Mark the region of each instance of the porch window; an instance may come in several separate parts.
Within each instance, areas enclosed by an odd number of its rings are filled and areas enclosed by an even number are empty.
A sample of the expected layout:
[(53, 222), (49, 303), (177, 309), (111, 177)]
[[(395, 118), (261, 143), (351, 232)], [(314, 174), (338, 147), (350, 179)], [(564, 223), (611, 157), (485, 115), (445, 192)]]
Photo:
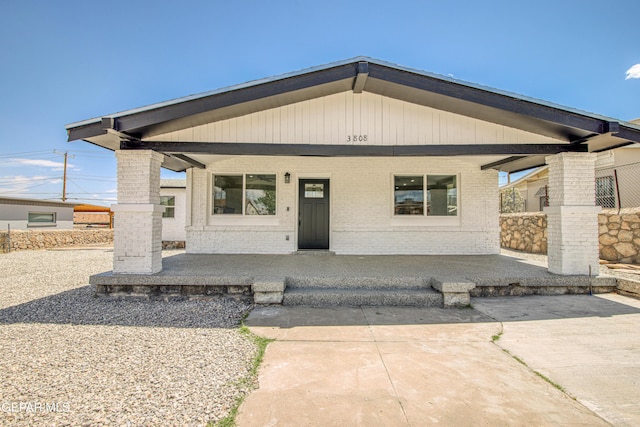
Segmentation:
[(216, 175), (213, 179), (213, 206), (212, 213), (216, 215), (224, 214), (237, 215), (276, 215), (276, 174), (246, 174), (244, 175)]
[(395, 215), (424, 215), (424, 176), (394, 176), (394, 211)]
[(245, 210), (245, 215), (276, 215), (276, 175), (250, 175), (246, 175)]
[(175, 216), (175, 196), (161, 196), (160, 199), (160, 205), (165, 206), (165, 210), (162, 215), (163, 218), (174, 218)]
[(457, 216), (457, 180), (455, 175), (427, 175), (427, 216)]
[[(401, 176), (394, 176), (394, 215), (439, 216), (457, 216), (458, 212), (458, 196), (457, 175), (423, 175)], [(426, 204), (426, 210), (423, 208)]]

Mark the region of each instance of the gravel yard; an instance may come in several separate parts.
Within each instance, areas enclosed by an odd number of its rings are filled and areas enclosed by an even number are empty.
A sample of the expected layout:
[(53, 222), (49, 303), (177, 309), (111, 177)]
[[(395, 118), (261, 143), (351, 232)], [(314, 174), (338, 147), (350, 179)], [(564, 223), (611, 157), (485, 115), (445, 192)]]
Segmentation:
[(252, 385), (251, 381), (239, 381), (248, 377), (257, 348), (253, 341), (238, 331), (239, 320), (252, 308), (248, 304), (232, 300), (218, 300), (171, 302), (116, 300), (94, 297), (93, 287), (87, 285), (89, 275), (111, 269), (112, 251), (108, 248), (85, 250), (25, 251), (0, 255), (0, 425), (30, 426), (35, 425), (124, 425), (203, 425), (226, 416), (238, 397), (248, 392)]

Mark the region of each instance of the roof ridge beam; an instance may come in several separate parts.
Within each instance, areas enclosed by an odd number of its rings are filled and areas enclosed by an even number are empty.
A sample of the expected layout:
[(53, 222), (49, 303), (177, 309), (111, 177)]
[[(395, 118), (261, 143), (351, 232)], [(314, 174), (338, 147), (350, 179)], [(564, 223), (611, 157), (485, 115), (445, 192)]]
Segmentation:
[(353, 93), (359, 94), (363, 92), (369, 73), (369, 63), (365, 61), (360, 61), (357, 66), (357, 73), (353, 85)]

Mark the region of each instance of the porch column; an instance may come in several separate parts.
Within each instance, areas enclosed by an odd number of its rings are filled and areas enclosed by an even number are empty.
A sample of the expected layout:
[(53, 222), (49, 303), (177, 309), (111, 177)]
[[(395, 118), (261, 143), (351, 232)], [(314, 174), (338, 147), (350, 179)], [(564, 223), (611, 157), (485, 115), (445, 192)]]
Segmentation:
[(152, 274), (162, 270), (162, 214), (164, 207), (160, 205), (160, 166), (164, 155), (150, 150), (117, 150), (116, 154), (117, 162), (118, 204), (112, 206), (115, 221), (114, 230), (114, 253), (113, 272), (123, 274)]
[(544, 208), (548, 223), (548, 270), (552, 273), (564, 275), (588, 275), (590, 266), (592, 275), (599, 275), (598, 212), (602, 209), (595, 205), (595, 162), (597, 155), (592, 153), (562, 153), (546, 157), (546, 162), (549, 166), (549, 207)]

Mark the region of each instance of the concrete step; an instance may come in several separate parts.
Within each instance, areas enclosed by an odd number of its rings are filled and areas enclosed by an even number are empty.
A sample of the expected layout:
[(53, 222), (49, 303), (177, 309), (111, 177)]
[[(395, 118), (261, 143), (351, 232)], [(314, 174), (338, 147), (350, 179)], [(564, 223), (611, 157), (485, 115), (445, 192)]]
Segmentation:
[(415, 277), (355, 277), (333, 276), (326, 276), (324, 277), (286, 277), (285, 282), (287, 289), (308, 289), (312, 288), (317, 289), (403, 289), (411, 290), (430, 289), (430, 277), (425, 278)]
[(443, 295), (433, 290), (426, 288), (422, 289), (376, 288), (344, 288), (317, 287), (313, 288), (287, 288), (284, 294), (283, 305), (337, 306), (410, 306), (433, 307), (443, 307)]

